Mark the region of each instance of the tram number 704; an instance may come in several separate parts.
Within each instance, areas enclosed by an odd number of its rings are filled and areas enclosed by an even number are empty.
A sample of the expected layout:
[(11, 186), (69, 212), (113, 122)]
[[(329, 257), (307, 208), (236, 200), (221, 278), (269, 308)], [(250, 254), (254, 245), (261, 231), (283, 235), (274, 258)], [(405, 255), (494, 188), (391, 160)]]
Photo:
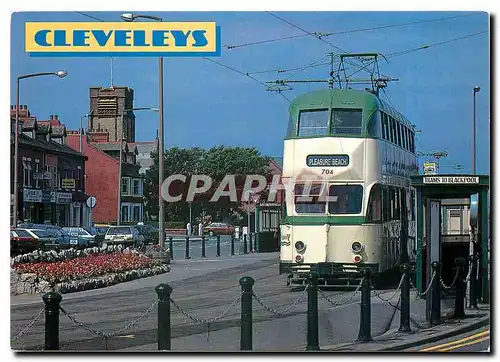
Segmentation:
[(322, 174), (334, 174), (334, 170), (332, 169), (322, 169)]

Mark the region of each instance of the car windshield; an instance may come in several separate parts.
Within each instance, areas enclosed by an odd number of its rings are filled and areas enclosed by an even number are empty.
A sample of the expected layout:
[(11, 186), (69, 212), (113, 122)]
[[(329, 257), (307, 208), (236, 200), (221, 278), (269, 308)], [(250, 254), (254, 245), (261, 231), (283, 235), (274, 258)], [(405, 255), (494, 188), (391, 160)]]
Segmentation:
[(93, 236), (97, 234), (97, 229), (92, 227), (83, 227), (85, 228), (81, 228), (88, 233)]
[(112, 227), (111, 229), (110, 227), (107, 233), (109, 235), (130, 235), (131, 233), (131, 228), (129, 227)]
[(27, 231), (23, 230), (17, 230), (19, 229), (13, 231), (17, 234), (18, 237), (31, 237), (31, 236)]
[(40, 238), (44, 238), (51, 237), (51, 235), (44, 230), (31, 230), (32, 233), (36, 235), (36, 236)]

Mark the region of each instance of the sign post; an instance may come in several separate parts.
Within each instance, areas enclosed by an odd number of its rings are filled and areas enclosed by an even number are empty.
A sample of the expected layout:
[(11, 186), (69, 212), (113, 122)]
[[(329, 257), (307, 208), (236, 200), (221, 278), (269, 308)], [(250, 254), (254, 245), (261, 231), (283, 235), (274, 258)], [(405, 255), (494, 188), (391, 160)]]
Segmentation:
[(96, 205), (96, 201), (97, 203), (96, 197), (92, 196), (91, 196), (87, 198), (86, 203), (89, 209), (89, 226), (92, 226), (92, 210)]

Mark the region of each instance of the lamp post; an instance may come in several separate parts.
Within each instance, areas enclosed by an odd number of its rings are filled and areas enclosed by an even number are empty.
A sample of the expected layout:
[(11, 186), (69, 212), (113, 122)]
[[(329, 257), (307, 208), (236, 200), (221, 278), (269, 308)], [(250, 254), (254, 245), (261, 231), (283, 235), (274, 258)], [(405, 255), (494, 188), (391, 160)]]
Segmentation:
[(472, 169), (472, 173), (476, 175), (476, 93), (480, 92), (480, 87), (476, 85), (473, 89), (473, 152)]
[(93, 111), (92, 109), (90, 112), (85, 115), (80, 117), (79, 137), (79, 152), (82, 153), (82, 143), (83, 127), (82, 122), (83, 124), (83, 118), (87, 117), (87, 118), (92, 115)]
[(19, 145), (19, 105), (20, 83), (21, 79), (36, 77), (41, 76), (45, 76), (54, 75), (63, 78), (67, 75), (66, 71), (61, 70), (56, 72), (44, 72), (28, 74), (17, 77), (16, 90), (16, 106), (15, 121), (15, 125), (14, 166), (14, 195), (13, 226), (17, 228), (18, 218), (18, 176), (19, 155), (18, 151)]
[(118, 184), (117, 213), (117, 224), (119, 227), (121, 220), (121, 189), (122, 169), (123, 149), (123, 142), (127, 140), (123, 137), (120, 143), (119, 166), (118, 180)]
[[(158, 69), (159, 71), (159, 124), (158, 128), (159, 136), (159, 191), (158, 199), (159, 205), (159, 244), (163, 249), (165, 240), (164, 229), (164, 201), (161, 195), (161, 190), (163, 181), (164, 163), (164, 143), (163, 120), (164, 111), (163, 98), (163, 57), (159, 57)], [(137, 14), (126, 13), (121, 15), (121, 17), (124, 21), (131, 22), (139, 18), (149, 19), (162, 22), (162, 18), (154, 16)]]

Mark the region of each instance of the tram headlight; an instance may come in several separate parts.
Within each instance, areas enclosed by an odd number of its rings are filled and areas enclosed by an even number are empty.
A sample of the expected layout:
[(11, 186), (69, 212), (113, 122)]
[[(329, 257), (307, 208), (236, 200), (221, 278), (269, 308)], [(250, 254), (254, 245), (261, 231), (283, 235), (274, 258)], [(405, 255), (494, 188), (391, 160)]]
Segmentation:
[(361, 255), (355, 255), (353, 258), (353, 262), (355, 263), (359, 263), (362, 262), (362, 258)]
[(300, 255), (297, 255), (295, 256), (295, 260), (297, 263), (301, 263), (303, 260), (303, 256), (299, 254)]
[(351, 248), (352, 252), (356, 253), (360, 253), (361, 252), (363, 248), (363, 244), (362, 243), (358, 241), (354, 241), (351, 245)]
[(297, 251), (299, 252), (303, 252), (305, 250), (305, 246), (306, 247), (304, 242), (302, 241), (296, 241), (294, 245)]

